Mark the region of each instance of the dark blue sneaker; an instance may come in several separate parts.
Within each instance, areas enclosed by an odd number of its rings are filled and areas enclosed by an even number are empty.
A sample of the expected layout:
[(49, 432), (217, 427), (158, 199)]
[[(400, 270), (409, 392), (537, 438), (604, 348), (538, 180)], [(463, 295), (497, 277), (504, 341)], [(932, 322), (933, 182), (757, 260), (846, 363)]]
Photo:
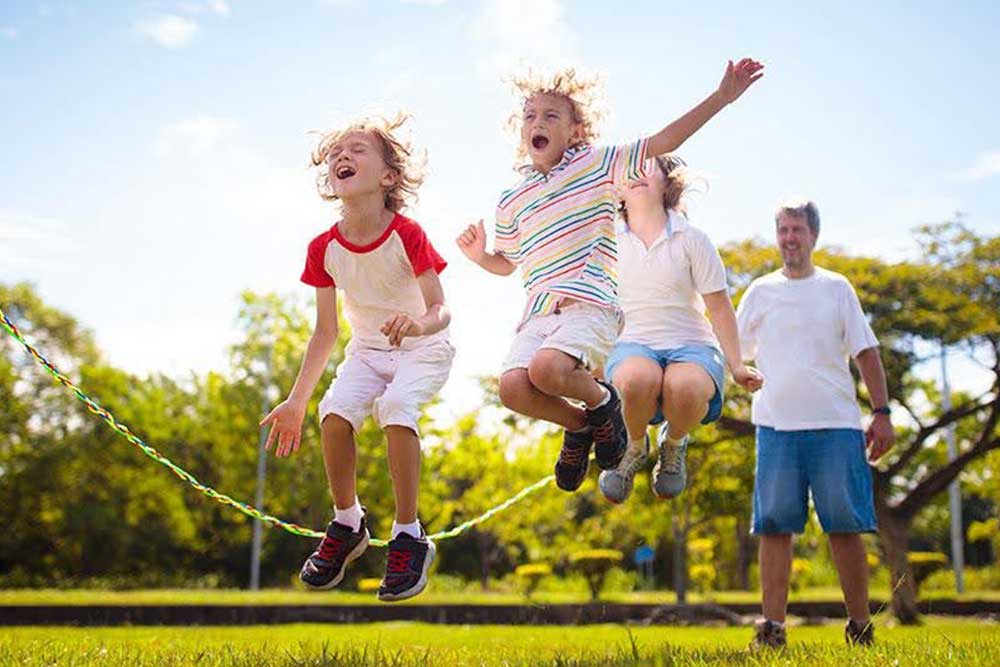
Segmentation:
[(589, 464), (589, 457), (593, 441), (593, 431), (588, 427), (585, 431), (579, 432), (564, 431), (564, 437), (558, 460), (555, 465), (555, 475), (557, 486), (564, 491), (574, 491), (579, 488), (586, 477)]
[(621, 403), (617, 390), (609, 383), (599, 380), (597, 381), (610, 392), (610, 398), (605, 404), (592, 410), (587, 408), (586, 413), (587, 422), (592, 429), (596, 463), (603, 470), (610, 470), (615, 468), (619, 465), (627, 450), (629, 438), (622, 413)]
[(347, 564), (361, 556), (368, 546), (370, 538), (366, 525), (366, 514), (362, 519), (359, 531), (352, 531), (350, 527), (331, 521), (323, 538), (317, 548), (301, 567), (300, 580), (309, 588), (316, 590), (329, 590), (338, 585), (343, 579)]
[(404, 532), (388, 542), (386, 572), (378, 591), (378, 599), (382, 601), (399, 601), (414, 597), (423, 591), (427, 585), (429, 569), (436, 555), (436, 546), (423, 533), (418, 539)]

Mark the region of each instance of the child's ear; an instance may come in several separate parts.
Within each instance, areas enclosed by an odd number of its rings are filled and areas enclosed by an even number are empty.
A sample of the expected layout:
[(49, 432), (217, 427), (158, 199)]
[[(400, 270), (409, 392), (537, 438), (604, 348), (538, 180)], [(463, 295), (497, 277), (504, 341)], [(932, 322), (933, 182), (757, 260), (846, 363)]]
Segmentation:
[(381, 181), (381, 185), (384, 187), (389, 188), (397, 184), (399, 179), (399, 173), (392, 169), (386, 169), (382, 177)]
[(583, 123), (573, 123), (573, 131), (572, 135), (574, 145), (583, 141)]

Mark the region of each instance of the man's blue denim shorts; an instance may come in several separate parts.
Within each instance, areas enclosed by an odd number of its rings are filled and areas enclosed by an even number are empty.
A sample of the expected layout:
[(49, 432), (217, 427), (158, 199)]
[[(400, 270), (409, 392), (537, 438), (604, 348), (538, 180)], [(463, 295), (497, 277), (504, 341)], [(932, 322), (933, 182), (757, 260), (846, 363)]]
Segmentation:
[[(707, 424), (718, 420), (721, 415), (724, 397), (725, 375), (725, 360), (720, 350), (713, 346), (702, 344), (690, 344), (670, 349), (658, 350), (637, 343), (623, 342), (615, 345), (605, 364), (605, 379), (612, 381), (615, 367), (629, 357), (644, 357), (656, 362), (665, 370), (671, 363), (683, 362), (696, 364), (704, 369), (712, 379), (716, 388), (715, 394), (710, 401), (707, 413), (700, 423)], [(657, 412), (649, 424), (658, 425), (665, 419), (658, 401)]]
[(810, 493), (821, 525), (825, 533), (851, 533), (874, 532), (877, 528), (873, 498), (872, 474), (866, 458), (864, 433), (858, 429), (830, 429), (779, 431), (763, 425), (756, 428), (756, 466), (752, 528), (754, 534), (782, 534), (803, 533), (808, 514), (808, 501)]

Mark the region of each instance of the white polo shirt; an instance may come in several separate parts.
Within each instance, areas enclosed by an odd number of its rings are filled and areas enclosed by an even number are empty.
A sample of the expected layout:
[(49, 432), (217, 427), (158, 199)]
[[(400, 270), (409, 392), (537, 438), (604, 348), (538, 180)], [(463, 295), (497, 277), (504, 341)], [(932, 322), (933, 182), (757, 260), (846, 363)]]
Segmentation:
[(626, 325), (618, 341), (638, 343), (656, 350), (666, 350), (690, 344), (704, 344), (719, 347), (719, 343), (705, 314), (705, 305), (701, 295), (728, 289), (725, 268), (717, 250), (704, 232), (689, 224), (685, 216), (677, 211), (670, 211), (665, 229), (649, 248), (623, 224), (617, 235), (619, 258), (619, 292)]
[(843, 275), (817, 267), (812, 275), (801, 279), (790, 279), (779, 270), (756, 279), (750, 284), (737, 309), (742, 352), (749, 359), (753, 359), (764, 378), (764, 387), (753, 395), (752, 423), (784, 431), (861, 427), (861, 413), (857, 403), (855, 385), (849, 370), (849, 357), (855, 357), (863, 350), (879, 344), (867, 320), (852, 285)]

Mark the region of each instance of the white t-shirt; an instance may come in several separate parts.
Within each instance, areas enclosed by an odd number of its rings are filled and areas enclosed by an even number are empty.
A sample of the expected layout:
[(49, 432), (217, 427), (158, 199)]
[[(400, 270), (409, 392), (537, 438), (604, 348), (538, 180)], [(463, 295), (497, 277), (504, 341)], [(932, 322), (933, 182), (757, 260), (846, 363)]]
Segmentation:
[(752, 423), (780, 430), (803, 430), (837, 428), (861, 428), (861, 413), (857, 403), (855, 387), (849, 368), (849, 358), (878, 344), (852, 285), (843, 275), (817, 267), (812, 275), (801, 279), (790, 279), (779, 270), (754, 280), (748, 288), (737, 310), (742, 352), (749, 359), (753, 359), (764, 378), (764, 387), (753, 395)]
[[(440, 273), (447, 264), (437, 252), (418, 223), (398, 213), (380, 237), (368, 245), (360, 246), (346, 240), (337, 224), (317, 237), (309, 244), (302, 282), (319, 288), (334, 287), (343, 292), (343, 309), (351, 330), (350, 351), (359, 347), (380, 350), (394, 350), (380, 328), (389, 318), (399, 313), (405, 313), (414, 318), (423, 316), (428, 311), (416, 277), (429, 270)], [(406, 350), (419, 348), (448, 338), (448, 328), (431, 335), (404, 338), (398, 349)]]
[(657, 350), (671, 349), (689, 344), (704, 344), (719, 347), (719, 343), (705, 314), (705, 305), (701, 295), (728, 289), (725, 268), (717, 250), (705, 233), (688, 223), (685, 215), (670, 210), (664, 231), (648, 249), (640, 238), (629, 231), (627, 225), (622, 225), (617, 235), (619, 258), (619, 295), (626, 323), (618, 341), (638, 343)]

